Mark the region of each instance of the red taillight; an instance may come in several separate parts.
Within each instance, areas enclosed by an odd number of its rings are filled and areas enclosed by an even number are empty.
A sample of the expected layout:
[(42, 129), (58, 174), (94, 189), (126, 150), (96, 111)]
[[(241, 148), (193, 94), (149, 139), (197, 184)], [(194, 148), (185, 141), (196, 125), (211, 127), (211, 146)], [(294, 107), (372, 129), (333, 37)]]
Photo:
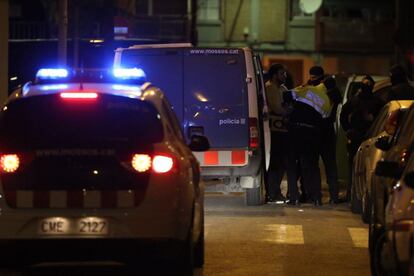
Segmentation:
[(20, 161), (19, 157), (15, 154), (3, 154), (5, 155), (0, 155), (0, 168), (2, 172), (9, 173), (15, 172), (19, 167), (20, 163)]
[(384, 129), (389, 135), (394, 135), (395, 131), (396, 131), (399, 119), (400, 110), (393, 110), (388, 116)]
[(259, 146), (259, 137), (258, 122), (257, 118), (249, 118), (249, 131), (250, 135), (249, 144), (250, 148), (258, 148)]
[(157, 173), (166, 173), (170, 171), (173, 167), (174, 163), (173, 158), (167, 156), (161, 155), (156, 155), (152, 157), (150, 155), (146, 154), (134, 154), (131, 163), (133, 168), (138, 172), (146, 172), (150, 170), (152, 168), (153, 171)]
[(61, 94), (60, 92), (60, 97), (64, 99), (96, 99), (98, 96), (99, 95), (95, 92), (62, 92)]
[(155, 172), (160, 173), (164, 173), (168, 172), (172, 169), (173, 165), (173, 159), (170, 157), (158, 155), (157, 155), (153, 157), (152, 168)]

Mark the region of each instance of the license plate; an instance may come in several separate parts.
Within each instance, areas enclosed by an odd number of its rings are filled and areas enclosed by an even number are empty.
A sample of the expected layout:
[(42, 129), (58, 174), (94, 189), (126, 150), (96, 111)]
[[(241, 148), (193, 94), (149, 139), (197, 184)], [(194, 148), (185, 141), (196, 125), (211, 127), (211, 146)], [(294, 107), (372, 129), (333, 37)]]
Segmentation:
[(75, 219), (71, 218), (53, 217), (48, 218), (44, 218), (39, 221), (38, 233), (42, 235), (108, 235), (109, 224), (107, 219), (95, 217), (88, 217)]

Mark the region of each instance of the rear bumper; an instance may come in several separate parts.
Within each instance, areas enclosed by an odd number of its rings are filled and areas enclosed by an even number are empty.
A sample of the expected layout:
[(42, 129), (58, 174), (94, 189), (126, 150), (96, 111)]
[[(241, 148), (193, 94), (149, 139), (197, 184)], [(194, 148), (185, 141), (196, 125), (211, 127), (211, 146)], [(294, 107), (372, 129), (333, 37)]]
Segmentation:
[(204, 179), (214, 178), (233, 177), (250, 176), (254, 176), (258, 174), (261, 164), (261, 159), (260, 155), (258, 155), (249, 157), (247, 165), (238, 167), (239, 166), (201, 166), (201, 174)]
[(2, 265), (29, 265), (48, 262), (105, 261), (128, 262), (133, 262), (139, 259), (151, 259), (155, 258), (168, 260), (175, 256), (180, 256), (180, 252), (184, 249), (184, 242), (176, 239), (149, 239), (72, 239), (68, 240), (64, 239), (47, 239), (37, 240), (33, 239), (21, 240), (0, 240), (0, 248), (1, 252), (7, 252), (2, 260)]

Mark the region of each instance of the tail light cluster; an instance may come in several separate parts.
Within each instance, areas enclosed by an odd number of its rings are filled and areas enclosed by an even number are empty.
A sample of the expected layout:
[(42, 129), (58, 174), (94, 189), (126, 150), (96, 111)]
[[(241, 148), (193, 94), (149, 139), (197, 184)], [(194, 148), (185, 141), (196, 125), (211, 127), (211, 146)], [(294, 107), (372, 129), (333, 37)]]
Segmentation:
[(172, 170), (174, 165), (174, 161), (172, 157), (167, 156), (163, 155), (157, 155), (151, 156), (147, 154), (134, 154), (131, 161), (132, 167), (138, 172), (146, 172), (150, 170), (154, 171), (152, 172), (163, 174), (161, 173), (166, 173)]
[(251, 148), (255, 149), (259, 147), (259, 135), (258, 122), (257, 118), (249, 118), (249, 131), (250, 135), (249, 144), (250, 148)]
[(400, 114), (400, 110), (393, 110), (388, 116), (384, 129), (389, 135), (393, 135), (395, 132), (396, 131), (399, 120)]
[(12, 173), (16, 171), (19, 168), (20, 164), (20, 159), (17, 154), (1, 154), (0, 157), (0, 172), (3, 173)]
[[(151, 156), (147, 154), (134, 154), (131, 161), (132, 167), (138, 172), (146, 172), (150, 170), (156, 173), (161, 173), (159, 174), (170, 172), (174, 166), (174, 162), (173, 158), (165, 155), (157, 155)], [(20, 165), (20, 157), (16, 154), (0, 154), (0, 173), (12, 173), (17, 171)]]

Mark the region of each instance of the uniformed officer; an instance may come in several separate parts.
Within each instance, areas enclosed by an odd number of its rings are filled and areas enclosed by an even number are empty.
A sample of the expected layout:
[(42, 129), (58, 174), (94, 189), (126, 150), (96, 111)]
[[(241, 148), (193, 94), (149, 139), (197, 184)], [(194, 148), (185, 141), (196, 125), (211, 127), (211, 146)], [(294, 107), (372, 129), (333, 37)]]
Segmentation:
[[(307, 84), (296, 88), (286, 93), (286, 101), (293, 101), (293, 110), (289, 117), (289, 139), (292, 141), (288, 156), (289, 167), (295, 166), (298, 159), (300, 166), (300, 172), (304, 179), (305, 190), (309, 192), (310, 196), (313, 201), (315, 206), (322, 206), (321, 180), (319, 166), (319, 157), (320, 131), (323, 118), (327, 117), (331, 109), (331, 103), (326, 91), (331, 87), (326, 87), (323, 83), (316, 86)], [(288, 175), (289, 200), (288, 205), (299, 205), (299, 194), (297, 184), (297, 176), (294, 170), (289, 170)]]
[(268, 80), (265, 85), (270, 117), (271, 139), (271, 155), (267, 181), (267, 203), (285, 203), (286, 198), (282, 195), (280, 185), (287, 167), (287, 150), (286, 146), (287, 140), (287, 129), (284, 123), (284, 119), (286, 114), (286, 110), (283, 104), (283, 93), (288, 90), (284, 85), (287, 75), (285, 67), (281, 64), (272, 64), (268, 71)]

